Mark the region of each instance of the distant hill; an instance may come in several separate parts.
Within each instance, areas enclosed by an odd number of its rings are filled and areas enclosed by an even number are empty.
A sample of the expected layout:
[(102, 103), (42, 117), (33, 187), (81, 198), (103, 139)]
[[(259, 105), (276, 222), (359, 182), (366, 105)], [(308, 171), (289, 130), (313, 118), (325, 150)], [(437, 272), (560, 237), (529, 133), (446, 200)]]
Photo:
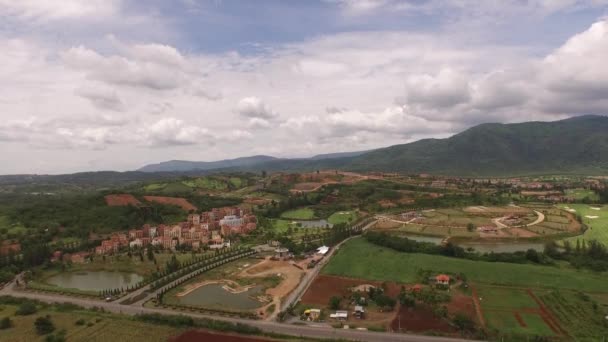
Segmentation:
[(322, 154), (316, 155), (308, 159), (317, 160), (329, 159), (342, 158), (354, 157), (370, 152), (369, 150), (367, 151), (348, 152), (334, 153)]
[(232, 159), (208, 162), (187, 161), (179, 160), (175, 160), (147, 165), (136, 171), (144, 172), (173, 172), (199, 170), (207, 170), (225, 168), (234, 168), (245, 167), (278, 159), (270, 156), (258, 155), (257, 156), (245, 157)]
[(446, 139), (427, 139), (408, 144), (398, 145), (376, 150), (351, 159), (343, 167), (352, 170), (364, 170), (414, 172), (425, 172), (450, 175), (511, 175), (557, 173), (580, 173), (595, 174), (608, 172), (608, 116), (580, 116), (564, 120), (551, 122), (531, 122), (512, 124), (482, 124)]
[(608, 172), (608, 117), (600, 116), (580, 116), (564, 120), (551, 122), (531, 122), (512, 124), (491, 123), (478, 125), (446, 139), (426, 139), (406, 144), (390, 146), (365, 153), (337, 158), (285, 159), (266, 162), (249, 166), (240, 170), (255, 171), (263, 170), (272, 171), (307, 171), (326, 168), (334, 168), (353, 171), (374, 171), (473, 176), (500, 176), (557, 173), (604, 174)]

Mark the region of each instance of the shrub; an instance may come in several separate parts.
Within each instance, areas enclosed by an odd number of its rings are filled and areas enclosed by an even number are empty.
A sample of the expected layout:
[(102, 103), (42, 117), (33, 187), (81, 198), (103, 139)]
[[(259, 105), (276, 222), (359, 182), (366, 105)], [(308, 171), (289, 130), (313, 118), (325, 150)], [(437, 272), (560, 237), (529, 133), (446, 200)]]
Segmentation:
[(16, 312), (14, 313), (17, 315), (29, 315), (33, 314), (37, 312), (37, 308), (35, 304), (31, 302), (23, 302), (18, 308)]
[(42, 316), (37, 318), (34, 324), (36, 331), (39, 335), (45, 335), (50, 333), (54, 331), (55, 327), (50, 318), (50, 316), (46, 315), (48, 316)]
[(6, 317), (1, 320), (0, 321), (0, 330), (3, 330), (8, 329), (12, 327), (12, 322), (10, 318), (8, 317)]
[(80, 326), (85, 325), (86, 321), (85, 323), (85, 320), (81, 318), (82, 319), (78, 319), (75, 323), (75, 325)]

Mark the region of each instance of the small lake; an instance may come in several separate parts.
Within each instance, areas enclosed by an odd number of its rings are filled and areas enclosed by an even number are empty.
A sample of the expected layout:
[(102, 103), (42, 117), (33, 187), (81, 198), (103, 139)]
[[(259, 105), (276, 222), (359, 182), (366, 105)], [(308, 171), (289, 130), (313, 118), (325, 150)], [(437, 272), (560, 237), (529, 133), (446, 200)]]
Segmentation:
[(492, 252), (497, 253), (511, 253), (521, 251), (527, 251), (528, 249), (532, 249), (540, 252), (544, 251), (544, 243), (478, 243), (472, 242), (470, 243), (463, 243), (458, 245), (466, 249), (470, 247), (476, 251), (482, 253), (488, 253)]
[(263, 290), (262, 286), (255, 286), (246, 291), (239, 293), (232, 293), (224, 289), (222, 284), (208, 284), (197, 289), (182, 297), (178, 297), (179, 303), (187, 305), (193, 305), (211, 308), (241, 310), (252, 310), (261, 307), (262, 303), (255, 299), (251, 298), (262, 294)]
[[(457, 243), (457, 245), (465, 249), (472, 248), (477, 252), (482, 253), (488, 253), (492, 252), (497, 253), (509, 253), (521, 251), (527, 251), (529, 248), (540, 252), (544, 251), (544, 243), (523, 242), (505, 243), (477, 242), (464, 242), (462, 243)], [(427, 242), (436, 244), (440, 244), (444, 238), (442, 237), (437, 237), (425, 236), (408, 234), (403, 236), (411, 240), (419, 242)]]
[(293, 223), (300, 224), (302, 228), (324, 228), (329, 227), (330, 229), (333, 225), (326, 220), (324, 219), (321, 219), (317, 220), (291, 220), (290, 223)]
[(71, 272), (61, 273), (50, 277), (44, 280), (46, 283), (63, 288), (69, 288), (87, 291), (99, 291), (107, 289), (113, 289), (131, 286), (143, 280), (143, 277), (135, 273), (100, 271), (90, 271), (88, 272)]

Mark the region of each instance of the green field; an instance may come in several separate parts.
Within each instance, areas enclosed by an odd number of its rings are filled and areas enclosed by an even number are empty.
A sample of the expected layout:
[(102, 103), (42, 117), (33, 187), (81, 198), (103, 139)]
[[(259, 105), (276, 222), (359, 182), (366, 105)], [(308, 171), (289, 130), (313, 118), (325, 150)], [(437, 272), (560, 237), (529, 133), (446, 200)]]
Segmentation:
[(204, 177), (200, 177), (202, 178), (197, 178), (189, 180), (183, 181), (181, 182), (185, 185), (192, 188), (200, 188), (210, 190), (224, 190), (228, 187), (226, 183), (220, 180), (212, 178)]
[(579, 341), (599, 341), (608, 335), (608, 324), (606, 324), (604, 317), (608, 312), (606, 307), (603, 308), (599, 305), (595, 304), (593, 300), (585, 295), (574, 291), (552, 291), (539, 296), (539, 297), (561, 323), (562, 328), (566, 330), (570, 336), (574, 337)]
[(485, 286), (477, 286), (476, 289), (479, 296), (482, 300), (480, 302), (483, 310), (490, 309), (501, 309), (505, 308), (509, 309), (530, 308), (537, 308), (537, 304), (529, 295), (525, 290), (516, 288)]
[(337, 212), (333, 214), (328, 218), (328, 222), (334, 225), (336, 224), (354, 222), (357, 218), (357, 213), (353, 211), (340, 211), (342, 212)]
[(431, 270), (435, 272), (464, 273), (470, 281), (477, 283), (496, 284), (531, 287), (551, 287), (596, 292), (608, 292), (606, 285), (608, 274), (579, 271), (574, 269), (526, 264), (518, 264), (474, 261), (433, 255), (403, 253), (371, 244), (363, 238), (355, 238), (344, 244), (322, 271), (326, 274), (381, 281), (394, 281), (404, 283), (410, 283), (419, 282), (418, 270)]
[[(581, 236), (574, 237), (567, 239), (574, 243), (575, 243), (577, 239), (592, 240), (596, 240), (608, 246), (608, 206), (591, 205), (583, 204), (571, 204), (569, 205), (561, 205), (560, 208), (569, 208), (577, 211), (572, 214), (577, 214), (581, 216), (584, 224), (585, 224), (590, 228)], [(602, 210), (595, 210), (590, 208), (599, 208)], [(592, 217), (597, 216), (597, 218), (590, 218), (586, 216)]]
[(587, 198), (592, 201), (600, 200), (599, 199), (599, 197), (594, 191), (585, 189), (568, 189), (564, 191), (566, 195), (572, 197), (576, 200), (579, 201), (584, 199)]
[[(9, 317), (13, 323), (13, 327), (5, 330), (0, 330), (0, 341), (9, 342), (38, 341), (44, 341), (45, 337), (37, 335), (34, 326), (34, 322), (37, 318), (48, 314), (56, 328), (55, 332), (62, 330), (66, 331), (66, 340), (71, 341), (113, 341), (117, 342), (140, 341), (167, 341), (170, 337), (179, 335), (183, 329), (134, 321), (126, 317), (87, 311), (60, 312), (52, 308), (44, 309), (32, 315), (24, 316), (15, 316), (16, 306), (10, 305), (1, 305), (0, 318)], [(76, 325), (76, 320), (83, 319), (86, 323), (82, 325)]]
[(299, 208), (301, 209), (290, 210), (285, 212), (281, 214), (281, 217), (287, 219), (299, 219), (304, 220), (313, 219), (315, 218), (315, 214), (313, 210), (309, 208)]
[(489, 326), (498, 330), (503, 333), (510, 333), (531, 335), (540, 336), (554, 336), (554, 334), (550, 327), (547, 326), (540, 315), (533, 313), (518, 313), (527, 326), (525, 327), (521, 326), (516, 318), (515, 313), (506, 311), (495, 311), (493, 312), (485, 313), (486, 322)]

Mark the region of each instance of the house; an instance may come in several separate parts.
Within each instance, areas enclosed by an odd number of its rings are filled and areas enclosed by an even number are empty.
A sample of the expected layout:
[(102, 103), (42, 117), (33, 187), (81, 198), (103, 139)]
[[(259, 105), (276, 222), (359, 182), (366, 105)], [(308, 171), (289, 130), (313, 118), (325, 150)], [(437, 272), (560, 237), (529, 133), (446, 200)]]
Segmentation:
[(413, 292), (421, 292), (422, 288), (422, 285), (420, 284), (416, 284), (410, 288), (410, 291)]
[(443, 285), (449, 285), (450, 281), (450, 277), (448, 275), (442, 274), (440, 274), (435, 277), (436, 284)]
[(365, 311), (363, 306), (357, 305), (356, 307), (355, 305), (354, 315), (356, 318), (363, 319), (365, 315)]
[(55, 262), (60, 262), (62, 259), (62, 252), (60, 251), (57, 251), (53, 252), (53, 253), (50, 261), (54, 263)]
[(321, 314), (321, 310), (319, 309), (308, 309), (304, 311), (305, 319), (308, 321), (315, 321), (319, 320)]
[(86, 258), (89, 257), (90, 253), (86, 252), (79, 252), (71, 255), (71, 262), (74, 263), (84, 263), (86, 262)]
[(348, 318), (348, 312), (346, 311), (337, 311), (333, 314), (330, 314), (330, 318), (341, 320), (347, 320)]

